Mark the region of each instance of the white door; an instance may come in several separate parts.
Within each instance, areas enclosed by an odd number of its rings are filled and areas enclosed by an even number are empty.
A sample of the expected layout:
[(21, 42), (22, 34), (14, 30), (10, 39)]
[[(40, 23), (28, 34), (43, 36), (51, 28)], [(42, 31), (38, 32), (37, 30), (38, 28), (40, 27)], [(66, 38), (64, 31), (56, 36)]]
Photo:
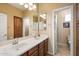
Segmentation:
[(3, 40), (7, 40), (7, 15), (2, 13), (0, 13), (0, 41)]
[(53, 54), (55, 55), (57, 52), (57, 13), (54, 12), (54, 48), (53, 46), (54, 49)]

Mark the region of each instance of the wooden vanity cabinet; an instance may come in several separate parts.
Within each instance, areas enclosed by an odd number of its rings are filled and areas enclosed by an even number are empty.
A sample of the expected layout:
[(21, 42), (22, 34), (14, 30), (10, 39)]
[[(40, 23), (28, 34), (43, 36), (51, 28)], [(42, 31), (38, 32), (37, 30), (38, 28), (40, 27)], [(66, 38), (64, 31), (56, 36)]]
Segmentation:
[(27, 55), (30, 56), (38, 56), (38, 50), (36, 51), (31, 55)]
[(39, 56), (44, 56), (44, 41), (38, 45), (39, 51), (38, 49), (39, 53)]
[(48, 39), (45, 40), (44, 49), (44, 55), (46, 56), (48, 53)]
[(22, 56), (38, 56), (38, 45), (34, 47), (28, 51), (21, 55)]
[(79, 56), (79, 3), (77, 3), (76, 6), (76, 16), (77, 14), (76, 19), (76, 56)]
[(23, 54), (20, 56), (46, 56), (48, 51), (48, 39), (45, 40), (37, 45), (37, 46), (34, 47)]
[(38, 45), (28, 51), (28, 56), (38, 56)]

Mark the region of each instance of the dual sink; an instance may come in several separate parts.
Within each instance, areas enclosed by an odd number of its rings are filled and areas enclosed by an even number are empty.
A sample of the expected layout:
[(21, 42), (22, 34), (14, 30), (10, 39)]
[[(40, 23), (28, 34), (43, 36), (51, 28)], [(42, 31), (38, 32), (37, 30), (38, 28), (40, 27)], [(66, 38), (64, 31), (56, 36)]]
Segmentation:
[(28, 39), (24, 39), (20, 41), (19, 39), (18, 43), (14, 44), (13, 43), (13, 42), (10, 44), (0, 47), (0, 55), (3, 56), (11, 56), (20, 55), (32, 48), (40, 42), (39, 38), (34, 39), (36, 38), (30, 38)]

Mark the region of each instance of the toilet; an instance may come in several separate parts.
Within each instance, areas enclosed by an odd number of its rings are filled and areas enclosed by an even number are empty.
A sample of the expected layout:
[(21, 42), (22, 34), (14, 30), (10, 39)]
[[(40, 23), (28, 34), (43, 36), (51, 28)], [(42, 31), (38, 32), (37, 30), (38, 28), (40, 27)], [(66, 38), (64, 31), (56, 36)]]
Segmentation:
[(70, 48), (70, 35), (68, 35), (67, 39), (67, 43), (69, 50)]

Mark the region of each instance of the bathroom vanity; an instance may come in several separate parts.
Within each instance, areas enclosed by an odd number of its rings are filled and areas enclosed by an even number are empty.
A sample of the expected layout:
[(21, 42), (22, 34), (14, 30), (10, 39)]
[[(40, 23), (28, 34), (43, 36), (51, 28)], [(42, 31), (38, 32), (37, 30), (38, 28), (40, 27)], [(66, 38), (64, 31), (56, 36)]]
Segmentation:
[(45, 39), (45, 40), (32, 48), (21, 55), (22, 56), (42, 56), (47, 55), (48, 49), (48, 38)]
[(12, 41), (9, 43), (2, 46), (0, 46), (0, 56), (43, 56), (47, 55), (48, 49), (48, 36), (46, 35), (42, 35), (42, 36), (34, 38), (34, 37), (25, 38), (27, 37), (19, 38), (17, 39), (19, 39), (18, 44), (12, 45), (12, 42), (14, 41)]

